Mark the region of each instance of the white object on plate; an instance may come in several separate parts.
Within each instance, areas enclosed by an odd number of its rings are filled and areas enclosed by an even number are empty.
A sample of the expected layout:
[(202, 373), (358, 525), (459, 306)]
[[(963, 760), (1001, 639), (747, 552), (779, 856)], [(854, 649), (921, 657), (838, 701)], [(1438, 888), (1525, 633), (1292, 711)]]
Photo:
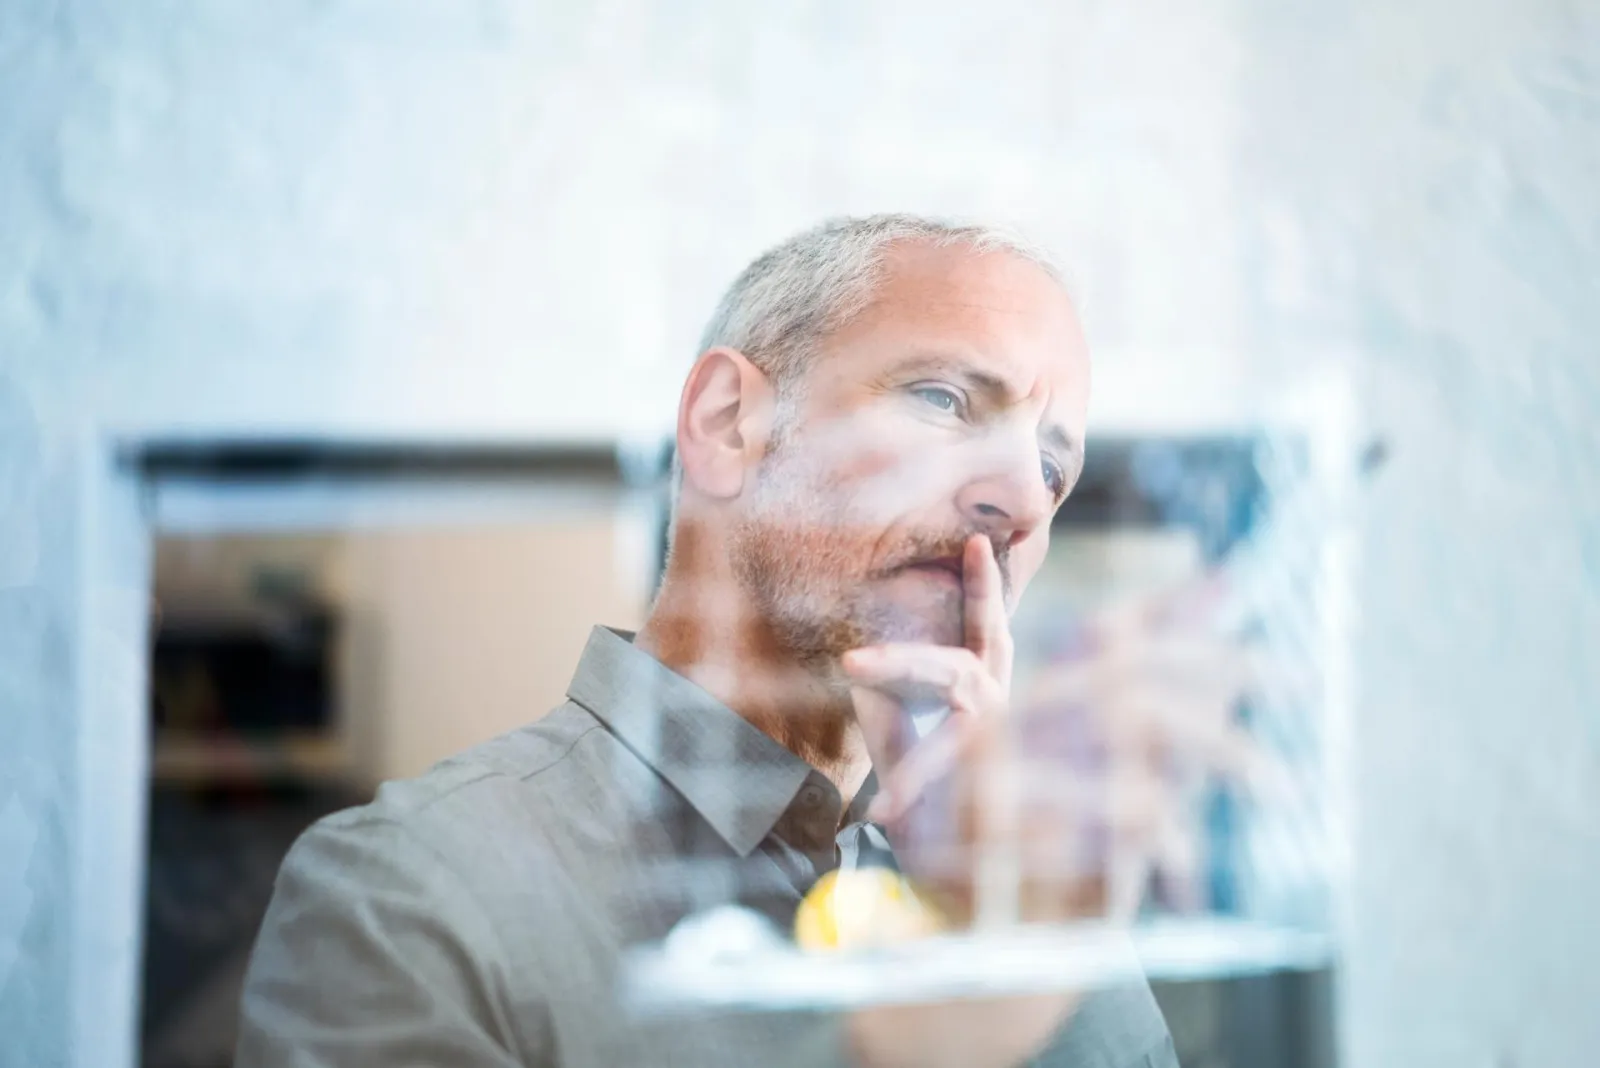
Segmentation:
[(724, 905), (687, 917), (674, 926), (662, 943), (661, 951), (665, 959), (690, 968), (733, 962), (755, 955), (785, 950), (789, 943), (767, 918), (749, 909), (738, 906)]

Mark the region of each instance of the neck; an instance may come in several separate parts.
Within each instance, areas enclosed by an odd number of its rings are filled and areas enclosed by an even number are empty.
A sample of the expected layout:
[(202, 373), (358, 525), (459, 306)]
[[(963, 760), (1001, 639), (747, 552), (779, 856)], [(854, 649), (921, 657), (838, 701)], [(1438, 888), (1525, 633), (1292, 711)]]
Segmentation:
[(691, 681), (831, 779), (848, 805), (871, 767), (847, 688), (824, 668), (803, 663), (792, 651), (785, 648), (739, 586), (723, 552), (691, 524), (681, 524), (675, 538), (673, 551), (658, 597), (633, 644)]

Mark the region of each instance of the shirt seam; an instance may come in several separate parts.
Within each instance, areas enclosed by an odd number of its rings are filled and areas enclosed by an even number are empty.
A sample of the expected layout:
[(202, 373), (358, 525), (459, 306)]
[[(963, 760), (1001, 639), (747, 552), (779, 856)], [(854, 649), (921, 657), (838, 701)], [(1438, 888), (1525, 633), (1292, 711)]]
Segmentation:
[[(521, 783), (526, 783), (548, 771), (567, 759), (581, 742), (592, 733), (603, 728), (601, 724), (597, 723), (585, 729), (559, 754), (543, 765), (515, 776), (514, 781)], [(422, 812), (462, 789), (499, 776), (514, 778), (494, 768), (484, 768), (474, 777), (458, 784), (450, 790), (430, 798), (418, 805), (414, 811)]]
[[(596, 723), (585, 729), (559, 754), (541, 766), (514, 776), (493, 768), (482, 768), (473, 776), (431, 796), (413, 801), (400, 811), (405, 813), (422, 814), (463, 789), (496, 777), (504, 777), (520, 783), (528, 782), (564, 761), (588, 735), (603, 728), (602, 724)], [(370, 811), (373, 805), (367, 804), (335, 815), (349, 815), (349, 825), (359, 825), (368, 820), (383, 822), (389, 821), (400, 822), (399, 814)]]
[[(518, 776), (518, 782), (526, 782), (550, 770), (570, 756), (579, 744), (592, 733), (604, 729), (602, 723), (595, 722), (573, 739), (566, 749), (543, 765)], [(592, 712), (585, 708), (584, 710), (592, 716)], [(485, 777), (493, 772), (488, 772)]]

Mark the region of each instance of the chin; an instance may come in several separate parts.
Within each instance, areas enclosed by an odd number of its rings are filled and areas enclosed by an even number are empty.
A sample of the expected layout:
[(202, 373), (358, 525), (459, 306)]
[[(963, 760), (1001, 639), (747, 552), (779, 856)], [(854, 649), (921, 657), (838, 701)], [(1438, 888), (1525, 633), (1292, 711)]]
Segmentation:
[(962, 643), (963, 631), (959, 595), (937, 594), (936, 595), (885, 597), (872, 606), (866, 614), (869, 623), (862, 628), (874, 643), (898, 642), (958, 646)]

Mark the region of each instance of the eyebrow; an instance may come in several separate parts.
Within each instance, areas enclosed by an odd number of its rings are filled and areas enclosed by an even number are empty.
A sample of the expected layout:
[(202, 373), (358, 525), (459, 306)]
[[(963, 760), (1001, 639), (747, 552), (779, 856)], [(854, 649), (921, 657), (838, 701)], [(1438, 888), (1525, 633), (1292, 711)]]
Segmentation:
[[(1008, 383), (1000, 376), (972, 367), (965, 357), (951, 353), (934, 351), (919, 353), (896, 365), (893, 373), (900, 374), (911, 372), (937, 372), (957, 378), (972, 391), (982, 394), (992, 405), (1002, 405), (1012, 397), (1012, 391)], [(1084, 452), (1082, 442), (1058, 423), (1051, 423), (1041, 428), (1040, 438), (1049, 445), (1071, 459), (1073, 467), (1081, 470)], [(1070, 469), (1067, 474), (1074, 475)]]

